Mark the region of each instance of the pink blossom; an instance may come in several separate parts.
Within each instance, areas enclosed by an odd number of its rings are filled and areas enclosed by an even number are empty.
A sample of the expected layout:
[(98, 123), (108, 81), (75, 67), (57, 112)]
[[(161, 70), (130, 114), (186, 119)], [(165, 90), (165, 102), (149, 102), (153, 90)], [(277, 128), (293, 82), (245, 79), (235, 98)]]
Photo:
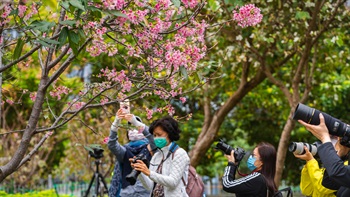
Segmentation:
[(30, 99), (33, 101), (35, 101), (37, 94), (36, 92), (31, 92), (30, 95)]
[(46, 137), (48, 137), (52, 135), (53, 133), (53, 131), (50, 131), (46, 133), (45, 136)]
[(147, 115), (147, 119), (151, 119), (153, 114), (153, 110), (151, 109), (146, 108)]
[(185, 6), (187, 9), (188, 7), (192, 9), (196, 7), (196, 5), (200, 2), (197, 0), (182, 0), (182, 2)]
[(13, 103), (15, 102), (10, 99), (6, 99), (7, 100), (5, 101), (11, 105), (15, 104)]
[(250, 26), (254, 26), (261, 22), (263, 16), (262, 15), (260, 12), (260, 9), (254, 6), (256, 5), (252, 4), (248, 4), (246, 5), (241, 7), (238, 12), (235, 9), (233, 12), (233, 19), (237, 22), (239, 26), (244, 27)]
[(50, 92), (49, 94), (53, 97), (57, 97), (57, 100), (60, 100), (61, 99), (61, 95), (63, 94), (68, 95), (69, 91), (70, 92), (72, 91), (68, 88), (64, 86), (57, 86), (59, 87), (55, 87), (55, 89), (51, 91)]
[(107, 144), (109, 140), (109, 137), (105, 137), (103, 140), (102, 144)]
[(27, 6), (23, 5), (19, 5), (18, 8), (18, 15), (19, 17), (23, 17), (25, 12), (27, 8)]
[(104, 98), (100, 100), (100, 103), (103, 105), (109, 101), (109, 99), (108, 98)]
[(82, 108), (86, 103), (84, 102), (78, 102), (74, 104), (73, 103), (72, 107), (74, 110), (78, 110)]
[(186, 98), (185, 97), (181, 97), (179, 98), (182, 103), (185, 103), (186, 102)]

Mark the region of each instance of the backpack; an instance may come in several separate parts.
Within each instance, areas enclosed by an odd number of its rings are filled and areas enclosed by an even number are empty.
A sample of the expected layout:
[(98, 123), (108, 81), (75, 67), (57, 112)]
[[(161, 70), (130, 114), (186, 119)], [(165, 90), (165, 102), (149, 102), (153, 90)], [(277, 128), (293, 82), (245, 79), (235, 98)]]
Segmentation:
[[(186, 193), (187, 193), (189, 197), (202, 197), (204, 193), (204, 184), (201, 177), (197, 173), (195, 168), (191, 165), (189, 165), (188, 175), (188, 179), (187, 186), (183, 178), (182, 179), (183, 182), (186, 187)], [(177, 145), (176, 144), (174, 148), (170, 149), (170, 151), (172, 154), (172, 160), (174, 157), (174, 155), (179, 146)]]
[(287, 193), (286, 197), (290, 197), (289, 196), (293, 197), (293, 193), (291, 188), (290, 187), (286, 187), (288, 188), (284, 188), (277, 191), (279, 192), (277, 192), (272, 196), (275, 197), (281, 197), (285, 196), (282, 194), (286, 192)]

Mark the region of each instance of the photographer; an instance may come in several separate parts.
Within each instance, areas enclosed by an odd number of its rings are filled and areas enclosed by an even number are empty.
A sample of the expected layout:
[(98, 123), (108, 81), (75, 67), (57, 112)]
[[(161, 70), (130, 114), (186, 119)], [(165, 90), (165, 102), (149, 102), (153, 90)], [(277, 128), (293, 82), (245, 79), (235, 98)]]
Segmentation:
[[(117, 160), (112, 179), (111, 185), (109, 191), (109, 196), (118, 196), (124, 197), (129, 196), (142, 197), (149, 196), (150, 191), (146, 189), (142, 186), (141, 182), (137, 181), (134, 185), (130, 184), (126, 179), (126, 176), (132, 171), (132, 167), (130, 165), (129, 159), (142, 153), (148, 160), (148, 162), (151, 158), (150, 150), (154, 150), (157, 148), (154, 144), (153, 136), (148, 132), (148, 127), (143, 124), (140, 119), (132, 114), (125, 114), (124, 110), (120, 108), (117, 112), (115, 119), (111, 127), (110, 132), (108, 143), (108, 147), (113, 154), (115, 155)], [(122, 119), (127, 120), (127, 122), (137, 127), (139, 130), (134, 129), (128, 130), (128, 139), (131, 141), (123, 146), (119, 144), (117, 135), (118, 127)]]
[(225, 170), (222, 180), (223, 187), (224, 191), (231, 193), (235, 193), (237, 197), (249, 197), (247, 196), (256, 197), (269, 197), (273, 196), (277, 192), (277, 188), (274, 182), (274, 179), (276, 167), (276, 149), (270, 143), (260, 142), (253, 151), (253, 153), (248, 159), (247, 164), (248, 168), (253, 172), (239, 179), (235, 179), (236, 172), (239, 165), (239, 163), (235, 161), (234, 150), (231, 151), (231, 155), (224, 155), (228, 160), (228, 164)]
[(153, 191), (150, 196), (155, 197), (172, 197), (170, 196), (179, 197), (187, 197), (186, 188), (185, 184), (187, 183), (189, 164), (190, 159), (189, 158), (186, 151), (178, 146), (175, 142), (180, 139), (180, 130), (177, 121), (168, 116), (154, 121), (150, 126), (150, 132), (153, 134), (155, 143), (159, 150), (152, 157), (149, 168), (140, 160), (132, 164), (135, 169), (142, 172), (139, 177), (145, 187)]
[(323, 143), (318, 148), (318, 154), (323, 164), (326, 169), (322, 183), (325, 187), (338, 190), (337, 193), (337, 197), (346, 197), (350, 196), (350, 167), (345, 165), (342, 159), (343, 157), (347, 157), (350, 151), (350, 148), (340, 145), (338, 150), (336, 151), (332, 144), (329, 132), (325, 123), (324, 117), (321, 112), (319, 115), (320, 125), (312, 125), (305, 122), (299, 119), (298, 122), (306, 127), (306, 129), (310, 131), (315, 137), (319, 139)]
[[(320, 168), (318, 163), (316, 159), (315, 159), (313, 155), (305, 145), (304, 147), (305, 152), (306, 153), (302, 154), (293, 153), (295, 157), (306, 161), (306, 163), (303, 168), (301, 172), (301, 176), (300, 187), (302, 194), (308, 196), (317, 197), (321, 196), (326, 197), (335, 197), (336, 190), (332, 190), (327, 188), (322, 185), (322, 182), (324, 175), (325, 168)], [(339, 142), (336, 142), (337, 139), (332, 138), (332, 144), (339, 144), (340, 146)]]

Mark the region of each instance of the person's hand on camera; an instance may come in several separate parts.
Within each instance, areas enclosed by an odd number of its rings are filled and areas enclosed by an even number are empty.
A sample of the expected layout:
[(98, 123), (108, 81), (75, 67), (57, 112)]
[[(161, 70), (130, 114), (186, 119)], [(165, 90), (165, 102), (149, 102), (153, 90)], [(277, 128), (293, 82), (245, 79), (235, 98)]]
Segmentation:
[(225, 157), (229, 160), (227, 161), (230, 162), (235, 163), (234, 152), (234, 150), (232, 150), (230, 155), (226, 155), (225, 153)]
[(111, 130), (115, 132), (117, 132), (118, 129), (117, 129), (120, 123), (121, 119), (123, 119), (125, 115), (123, 113), (122, 109), (119, 109), (116, 114), (114, 121), (111, 126)]
[(320, 120), (320, 124), (318, 125), (312, 125), (305, 122), (301, 120), (298, 120), (299, 123), (306, 127), (306, 129), (310, 131), (313, 135), (321, 141), (323, 142), (321, 143), (331, 142), (331, 141), (330, 137), (329, 132), (325, 124), (324, 117), (321, 112), (319, 115)]
[(306, 161), (309, 161), (315, 158), (313, 156), (312, 154), (308, 149), (306, 146), (304, 146), (305, 154), (301, 154), (301, 155), (293, 153), (295, 157)]
[(141, 160), (136, 160), (136, 163), (134, 163), (134, 160), (135, 159), (131, 158), (129, 160), (131, 164), (131, 167), (135, 169), (136, 170), (141, 172), (147, 176), (150, 176), (150, 171), (145, 163)]

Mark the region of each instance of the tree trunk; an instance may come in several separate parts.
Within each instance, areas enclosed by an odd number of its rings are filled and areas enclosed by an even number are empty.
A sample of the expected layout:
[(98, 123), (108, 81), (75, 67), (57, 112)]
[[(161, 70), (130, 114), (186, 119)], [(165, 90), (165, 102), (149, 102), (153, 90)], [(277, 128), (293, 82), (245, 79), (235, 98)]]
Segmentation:
[(291, 109), (289, 116), (285, 125), (282, 132), (278, 147), (277, 152), (276, 169), (275, 178), (275, 182), (278, 187), (279, 185), (282, 177), (285, 159), (290, 140), (291, 132), (295, 126), (295, 121), (292, 119), (293, 115), (294, 109), (295, 108)]
[[(219, 110), (217, 110), (213, 116), (209, 113), (211, 113), (209, 108), (205, 110), (205, 117), (211, 117), (213, 118), (205, 118), (209, 122), (205, 122), (201, 132), (198, 137), (196, 142), (189, 154), (191, 159), (191, 165), (195, 167), (199, 164), (200, 160), (210, 147), (213, 142), (219, 131), (220, 127), (228, 113), (242, 100), (249, 92), (260, 84), (267, 76), (262, 72), (257, 72), (256, 76), (250, 81), (246, 83), (246, 77), (242, 77), (241, 83), (239, 87), (236, 91), (225, 103)], [(205, 101), (208, 105), (204, 107), (210, 107), (210, 101), (209, 97), (204, 98), (209, 100)]]

